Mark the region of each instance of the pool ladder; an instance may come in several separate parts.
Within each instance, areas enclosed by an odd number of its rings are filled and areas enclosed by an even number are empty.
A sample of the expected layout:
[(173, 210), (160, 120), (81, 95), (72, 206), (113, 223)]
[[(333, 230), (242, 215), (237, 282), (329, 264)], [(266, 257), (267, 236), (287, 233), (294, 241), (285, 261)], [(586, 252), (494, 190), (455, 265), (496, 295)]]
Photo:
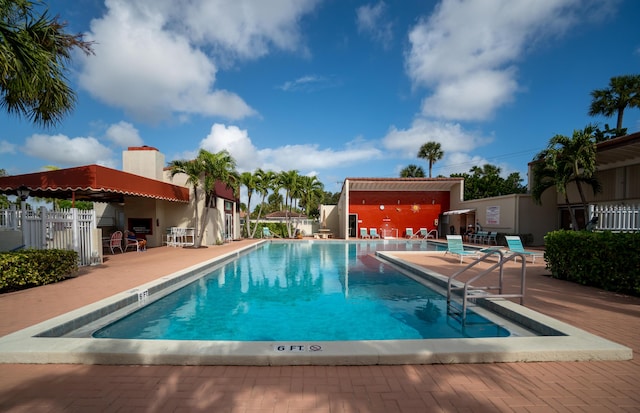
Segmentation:
[[(496, 248), (490, 248), (486, 250), (481, 250), (484, 254), (451, 276), (448, 281), (447, 290), (447, 308), (450, 313), (458, 313), (461, 317), (463, 324), (466, 319), (466, 311), (470, 300), (474, 301), (479, 298), (520, 298), (520, 304), (524, 305), (526, 266), (526, 260), (523, 254), (515, 252), (507, 256), (500, 250)], [(504, 282), (503, 269), (504, 263), (512, 260), (516, 262), (518, 257), (521, 258), (520, 283), (520, 294), (504, 294)], [(459, 276), (479, 263), (486, 261), (496, 254), (500, 255), (499, 256), (498, 262), (473, 277), (460, 286), (459, 282), (457, 287), (453, 285), (455, 279)], [(499, 267), (499, 284), (496, 286), (473, 286), (472, 283), (490, 274)], [(454, 291), (457, 292), (462, 291), (462, 308), (461, 313), (453, 308), (452, 301), (452, 295)], [(489, 293), (489, 291), (497, 291), (497, 293)]]

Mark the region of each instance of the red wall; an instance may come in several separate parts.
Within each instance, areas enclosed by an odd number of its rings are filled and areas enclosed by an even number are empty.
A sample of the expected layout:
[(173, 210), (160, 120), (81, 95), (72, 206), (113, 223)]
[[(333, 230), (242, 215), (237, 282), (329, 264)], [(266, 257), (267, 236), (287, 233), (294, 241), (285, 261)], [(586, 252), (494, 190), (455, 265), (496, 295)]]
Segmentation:
[[(371, 228), (376, 228), (379, 234), (383, 234), (382, 229), (391, 230), (390, 235), (396, 236), (396, 229), (398, 237), (406, 237), (406, 227), (413, 228), (415, 234), (421, 227), (430, 230), (437, 228), (434, 222), (442, 212), (449, 209), (450, 201), (450, 195), (449, 191), (411, 192), (361, 191), (350, 191), (349, 196), (349, 214), (357, 214), (358, 220), (357, 236), (360, 237), (360, 227)], [(384, 209), (380, 210), (380, 205), (384, 205)]]

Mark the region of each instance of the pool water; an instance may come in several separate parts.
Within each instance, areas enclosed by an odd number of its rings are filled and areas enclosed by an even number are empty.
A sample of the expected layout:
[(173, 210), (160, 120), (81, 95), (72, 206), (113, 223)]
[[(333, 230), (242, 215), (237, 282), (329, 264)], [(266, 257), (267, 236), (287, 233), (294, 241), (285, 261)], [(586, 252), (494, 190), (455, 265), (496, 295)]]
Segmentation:
[(509, 331), (472, 312), (468, 313), (465, 325), (461, 324), (457, 317), (448, 315), (446, 297), (371, 255), (376, 249), (417, 250), (425, 248), (425, 242), (269, 242), (229, 263), (188, 285), (95, 332), (92, 336), (100, 338), (255, 341), (312, 341), (387, 340), (510, 336)]

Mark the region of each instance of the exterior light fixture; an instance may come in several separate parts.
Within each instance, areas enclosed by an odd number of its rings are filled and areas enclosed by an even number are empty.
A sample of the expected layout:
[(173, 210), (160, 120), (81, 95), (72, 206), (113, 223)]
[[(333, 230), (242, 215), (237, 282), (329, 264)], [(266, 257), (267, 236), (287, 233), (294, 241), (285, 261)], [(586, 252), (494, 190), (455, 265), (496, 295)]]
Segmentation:
[(16, 189), (17, 196), (23, 201), (27, 201), (25, 200), (29, 197), (30, 193), (29, 189), (25, 186), (23, 185)]

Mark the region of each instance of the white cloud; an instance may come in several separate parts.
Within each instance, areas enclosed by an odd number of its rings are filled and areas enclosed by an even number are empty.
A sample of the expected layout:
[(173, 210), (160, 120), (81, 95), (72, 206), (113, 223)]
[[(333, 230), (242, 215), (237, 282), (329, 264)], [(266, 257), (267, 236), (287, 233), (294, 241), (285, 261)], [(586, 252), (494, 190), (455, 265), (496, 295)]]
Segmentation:
[(0, 142), (0, 154), (6, 153), (11, 154), (15, 153), (16, 151), (16, 145), (4, 140), (3, 140), (1, 141)]
[(193, 0), (187, 3), (170, 0), (148, 0), (147, 4), (163, 9), (166, 16), (171, 16), (171, 29), (188, 35), (196, 44), (213, 45), (215, 55), (220, 58), (232, 58), (254, 59), (264, 56), (273, 48), (289, 51), (300, 51), (307, 53), (303, 44), (300, 25), (300, 18), (314, 9), (321, 0), (272, 0), (266, 1), (244, 0)]
[(325, 170), (343, 166), (347, 163), (351, 166), (360, 162), (365, 162), (383, 157), (381, 151), (369, 143), (358, 140), (348, 142), (343, 150), (323, 149), (317, 144), (287, 145), (274, 148), (259, 149), (255, 147), (247, 131), (232, 125), (214, 124), (208, 136), (201, 141), (200, 147), (211, 152), (218, 152), (225, 149), (235, 158), (239, 171), (252, 171), (258, 168), (276, 171), (297, 169), (303, 173), (317, 173), (317, 170)]
[(371, 36), (375, 41), (380, 43), (385, 49), (389, 48), (393, 39), (393, 26), (391, 22), (387, 21), (385, 13), (387, 9), (386, 3), (380, 1), (374, 5), (370, 4), (359, 7), (356, 11), (356, 24), (360, 33), (365, 33)]
[(217, 68), (214, 63), (200, 50), (192, 46), (187, 37), (165, 29), (167, 23), (161, 7), (152, 2), (146, 5), (142, 2), (127, 2), (123, 0), (106, 0), (107, 14), (92, 21), (87, 40), (94, 41), (95, 56), (82, 57), (83, 67), (79, 77), (80, 85), (97, 98), (111, 105), (122, 108), (138, 118), (146, 120), (158, 120), (166, 117), (174, 112), (227, 117), (235, 120), (256, 113), (239, 96), (225, 90), (213, 90)]
[(288, 81), (277, 88), (289, 92), (313, 92), (337, 86), (337, 81), (323, 76), (313, 75), (306, 75), (292, 81)]
[(423, 114), (444, 119), (471, 120), (480, 120), (489, 118), (497, 108), (510, 101), (518, 90), (516, 65), (525, 53), (539, 42), (561, 35), (578, 22), (604, 14), (615, 0), (606, 1), (552, 0), (534, 2), (513, 0), (467, 0), (443, 0), (428, 19), (421, 19), (409, 32), (410, 47), (406, 57), (406, 69), (414, 85), (431, 88), (433, 93), (424, 100)]
[(208, 136), (201, 141), (200, 146), (201, 148), (214, 153), (224, 150), (226, 150), (233, 156), (237, 163), (238, 169), (252, 171), (258, 167), (259, 159), (258, 151), (251, 141), (246, 130), (242, 130), (236, 126), (228, 126), (216, 123), (212, 127)]
[(120, 147), (126, 148), (130, 146), (140, 146), (144, 143), (141, 137), (140, 137), (137, 129), (132, 124), (122, 121), (112, 125), (107, 129), (105, 134), (106, 138)]
[(54, 135), (34, 134), (26, 139), (24, 147), (22, 149), (25, 154), (45, 160), (46, 163), (64, 167), (91, 164), (99, 164), (107, 166), (113, 166), (112, 155), (112, 151), (103, 145), (96, 139), (92, 137), (82, 137), (70, 138), (62, 134)]
[(492, 137), (482, 136), (477, 133), (466, 131), (459, 123), (432, 121), (422, 118), (417, 118), (412, 124), (410, 128), (406, 129), (399, 129), (392, 127), (383, 139), (383, 146), (387, 149), (399, 153), (401, 157), (416, 158), (421, 145), (429, 141), (439, 142), (445, 154), (456, 152), (469, 152), (492, 141)]

